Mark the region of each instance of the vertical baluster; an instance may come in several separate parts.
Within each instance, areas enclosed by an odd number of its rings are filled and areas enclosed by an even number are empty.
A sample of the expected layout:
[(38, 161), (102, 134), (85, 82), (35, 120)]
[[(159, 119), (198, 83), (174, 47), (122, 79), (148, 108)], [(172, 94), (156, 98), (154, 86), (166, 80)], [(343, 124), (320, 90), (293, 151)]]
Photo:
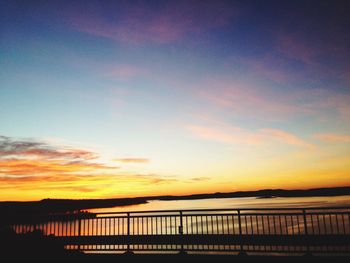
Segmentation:
[(236, 233), (236, 229), (235, 224), (236, 226), (235, 220), (235, 216), (233, 213), (232, 218), (232, 224), (233, 232), (234, 236)]
[(206, 216), (206, 233), (209, 234), (209, 218), (210, 217)]
[(340, 234), (340, 231), (338, 218), (338, 214), (335, 214), (336, 226), (336, 230), (337, 228), (336, 233), (336, 234)]
[(250, 228), (251, 234), (254, 234), (253, 222), (252, 215), (249, 215)]
[(275, 236), (277, 233), (277, 226), (276, 219), (276, 215), (273, 215), (273, 219), (274, 231)]
[(329, 214), (329, 218), (330, 228), (330, 234), (334, 234), (333, 229), (332, 216), (333, 215)]
[[(288, 229), (289, 225), (288, 220), (288, 215), (284, 215), (284, 222), (283, 220), (285, 227), (285, 232), (286, 230), (285, 234), (288, 235), (289, 235), (289, 227)], [(293, 226), (293, 222), (291, 222), (291, 226)]]
[[(155, 234), (158, 235), (160, 234), (159, 229), (159, 225), (158, 220), (159, 222), (159, 216), (156, 216), (155, 219), (155, 225), (156, 223), (155, 230)], [(159, 244), (155, 246), (157, 250), (158, 249), (159, 249)]]
[(63, 234), (63, 228), (62, 221), (59, 221), (59, 236), (62, 236)]
[(323, 223), (325, 231), (324, 234), (327, 234), (328, 232), (326, 224), (326, 218), (324, 213), (323, 216)]
[(128, 239), (127, 246), (127, 251), (130, 251), (130, 213), (127, 213), (127, 235)]
[(279, 229), (281, 236), (283, 234), (282, 223), (281, 219), (281, 215), (282, 214), (278, 215), (279, 221)]
[(123, 218), (119, 217), (117, 219), (118, 228), (117, 229), (117, 235), (122, 235), (121, 227), (122, 223), (122, 221), (121, 223), (122, 219)]
[(305, 235), (308, 235), (307, 221), (306, 217), (306, 213), (305, 209), (301, 210), (303, 211), (304, 227), (304, 231)]
[(262, 223), (262, 234), (265, 235), (266, 234), (265, 229), (265, 224), (264, 217), (266, 216), (262, 215), (261, 217)]
[(163, 232), (163, 217), (160, 217), (160, 233), (162, 236)]
[(342, 227), (342, 231), (343, 229), (342, 234), (347, 234), (347, 230), (345, 222), (345, 215), (343, 212), (341, 215)]
[(47, 235), (50, 235), (51, 233), (51, 223), (49, 220), (47, 223)]
[(227, 234), (230, 234), (230, 230), (229, 217), (230, 216), (226, 215), (226, 220)]
[(240, 210), (237, 210), (238, 219), (239, 229), (240, 242), (241, 240), (240, 245), (240, 250), (242, 253), (243, 249), (242, 236), (242, 230), (241, 215)]

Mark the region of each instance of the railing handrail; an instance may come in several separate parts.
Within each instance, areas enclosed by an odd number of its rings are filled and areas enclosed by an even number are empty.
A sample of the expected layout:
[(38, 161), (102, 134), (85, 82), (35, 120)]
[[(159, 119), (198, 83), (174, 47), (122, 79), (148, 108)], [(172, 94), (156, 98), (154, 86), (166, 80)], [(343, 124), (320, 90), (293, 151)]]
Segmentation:
[[(305, 209), (305, 211), (312, 210), (319, 210), (323, 211), (328, 210), (350, 210), (350, 206), (341, 206), (337, 207), (302, 207), (290, 208), (292, 207), (286, 208), (231, 208), (209, 209), (189, 209), (167, 210), (152, 210), (134, 211), (130, 211), (108, 212), (99, 212), (95, 213), (91, 212), (91, 214), (100, 215), (107, 215), (122, 214), (126, 215), (129, 213), (130, 215), (135, 214), (156, 214), (173, 213), (179, 214), (180, 212), (184, 213), (199, 212), (218, 212), (229, 211), (238, 213), (238, 211), (298, 211), (302, 214)], [(79, 217), (79, 214), (76, 215)], [(182, 214), (185, 215), (187, 214)]]

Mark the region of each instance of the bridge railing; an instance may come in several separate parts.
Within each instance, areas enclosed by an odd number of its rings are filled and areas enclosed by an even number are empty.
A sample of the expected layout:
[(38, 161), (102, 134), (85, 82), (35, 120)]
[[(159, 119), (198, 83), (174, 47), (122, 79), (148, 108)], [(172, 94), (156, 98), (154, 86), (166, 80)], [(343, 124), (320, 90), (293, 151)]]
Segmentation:
[(87, 218), (77, 216), (72, 218), (56, 220), (53, 216), (51, 221), (46, 222), (26, 223), (14, 225), (14, 230), (19, 234), (23, 234), (35, 230), (41, 230), (45, 235), (66, 236), (96, 236), (100, 235), (105, 236), (114, 235), (211, 235), (215, 234), (226, 235), (350, 235), (350, 208), (346, 207), (339, 208), (287, 208), (230, 209), (175, 210), (140, 211), (132, 212), (97, 213)]
[(17, 234), (24, 234), (38, 229), (46, 236), (62, 240), (68, 249), (77, 249), (87, 251), (124, 250), (150, 250), (225, 251), (282, 252), (315, 251), (323, 252), (334, 251), (350, 252), (350, 207), (328, 207), (326, 208), (274, 208), (224, 209), (178, 210), (166, 210), (104, 213), (78, 215), (65, 218), (61, 216), (56, 221), (54, 216), (49, 221), (38, 218), (36, 222), (17, 224), (13, 226)]

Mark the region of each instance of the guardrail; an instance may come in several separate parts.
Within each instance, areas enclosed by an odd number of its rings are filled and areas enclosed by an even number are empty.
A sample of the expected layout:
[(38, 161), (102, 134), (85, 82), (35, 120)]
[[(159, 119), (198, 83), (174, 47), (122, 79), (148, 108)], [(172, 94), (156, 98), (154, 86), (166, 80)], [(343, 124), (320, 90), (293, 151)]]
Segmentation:
[(85, 251), (143, 251), (147, 250), (156, 251), (212, 251), (269, 252), (291, 252), (350, 253), (350, 207), (328, 207), (326, 208), (276, 208), (220, 209), (182, 210), (168, 210), (125, 212), (101, 213), (66, 218), (61, 216), (59, 220), (52, 218), (48, 221), (38, 219), (35, 223), (13, 225), (14, 229), (18, 234), (24, 234), (31, 231), (39, 230), (48, 238), (54, 238), (65, 244), (67, 249), (77, 249)]

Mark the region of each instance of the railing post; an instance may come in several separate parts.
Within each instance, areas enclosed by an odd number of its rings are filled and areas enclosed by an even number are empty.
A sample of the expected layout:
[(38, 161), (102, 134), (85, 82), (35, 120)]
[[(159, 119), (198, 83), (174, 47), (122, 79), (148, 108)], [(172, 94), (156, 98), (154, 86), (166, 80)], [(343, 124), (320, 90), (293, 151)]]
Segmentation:
[(179, 233), (181, 236), (181, 247), (180, 254), (187, 254), (185, 250), (184, 252), (184, 244), (183, 229), (183, 212), (181, 211), (179, 211), (180, 215), (180, 222), (179, 229)]
[(303, 209), (303, 213), (304, 227), (304, 231), (305, 235), (308, 235), (307, 222), (306, 217), (306, 213), (305, 209)]
[(239, 230), (240, 246), (240, 251), (239, 255), (246, 255), (244, 251), (243, 250), (243, 239), (242, 230), (241, 217), (241, 213), (239, 209), (237, 211), (238, 216)]
[(130, 212), (127, 212), (127, 249), (126, 254), (133, 254), (133, 253), (130, 249)]
[(81, 219), (79, 216), (78, 223), (78, 235), (80, 238), (81, 234)]
[[(81, 234), (81, 219), (79, 215), (77, 216), (79, 216), (78, 221), (78, 235), (80, 238)], [(79, 244), (78, 249), (81, 250), (81, 246), (79, 242)]]
[(128, 241), (127, 246), (127, 251), (130, 251), (130, 213), (127, 213), (127, 243)]
[(183, 220), (182, 211), (179, 211), (180, 215), (180, 219), (179, 234), (182, 235), (183, 235)]

